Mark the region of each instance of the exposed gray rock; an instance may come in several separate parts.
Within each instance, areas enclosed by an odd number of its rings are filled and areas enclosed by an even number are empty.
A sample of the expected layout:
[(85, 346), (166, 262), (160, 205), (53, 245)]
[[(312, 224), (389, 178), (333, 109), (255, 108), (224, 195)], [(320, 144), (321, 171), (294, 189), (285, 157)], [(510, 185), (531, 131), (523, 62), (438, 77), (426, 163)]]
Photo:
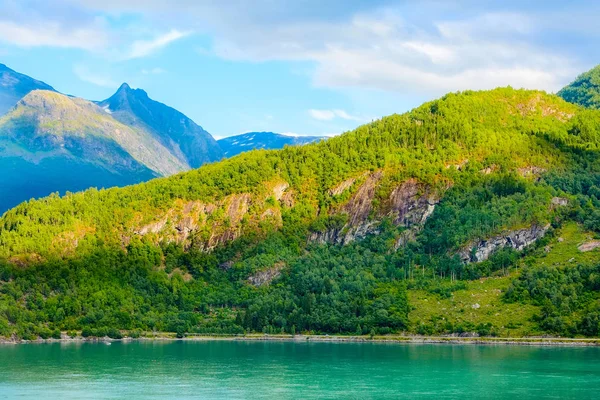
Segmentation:
[(568, 199), (566, 198), (557, 197), (553, 197), (551, 201), (551, 205), (555, 207), (558, 206), (567, 206), (568, 204)]
[(219, 267), (221, 270), (226, 271), (230, 270), (233, 267), (234, 263), (234, 262), (230, 260), (220, 264)]
[(409, 226), (417, 224), (423, 224), (427, 219), (434, 212), (435, 206), (439, 201), (439, 197), (431, 191), (431, 187), (421, 184), (413, 179), (409, 179), (393, 190), (390, 196), (390, 209), (387, 216), (393, 216), (395, 225), (404, 226)]
[(533, 224), (530, 228), (510, 231), (502, 235), (496, 236), (470, 245), (462, 249), (459, 253), (461, 259), (464, 263), (479, 262), (487, 260), (493, 253), (502, 248), (506, 247), (510, 247), (516, 250), (520, 251), (532, 244), (539, 239), (544, 236), (549, 228), (549, 224), (542, 227)]
[(578, 249), (579, 251), (584, 252), (592, 251), (593, 250), (600, 247), (600, 241), (590, 241), (592, 242), (585, 243), (579, 246)]
[(273, 194), (276, 200), (280, 201), (282, 199), (285, 192), (288, 189), (289, 185), (287, 182), (283, 182), (278, 184), (273, 187)]
[(354, 183), (356, 180), (355, 178), (351, 178), (342, 182), (333, 188), (329, 190), (329, 194), (332, 196), (337, 196), (341, 194), (351, 187)]
[(273, 280), (280, 276), (282, 270), (286, 264), (282, 262), (278, 262), (271, 267), (267, 269), (257, 272), (253, 275), (248, 278), (249, 283), (257, 287), (269, 284)]
[(377, 212), (373, 215), (373, 205), (377, 184), (382, 177), (382, 172), (377, 172), (368, 176), (365, 181), (344, 207), (339, 212), (348, 216), (348, 221), (342, 228), (333, 228), (323, 232), (314, 232), (309, 236), (309, 241), (320, 243), (328, 243), (347, 244), (353, 241), (362, 239), (369, 234), (377, 234), (379, 223), (384, 217), (392, 218), (393, 223), (398, 226), (403, 226), (409, 228), (401, 237), (396, 244), (397, 248), (411, 240), (433, 212), (439, 200), (439, 195), (433, 191), (431, 187), (421, 183), (414, 179), (410, 179), (397, 186)]
[(547, 171), (546, 170), (546, 169), (541, 167), (533, 166), (530, 166), (526, 167), (520, 168), (516, 171), (523, 177), (538, 176)]
[(168, 219), (167, 217), (163, 217), (162, 219), (156, 222), (148, 224), (135, 231), (136, 234), (141, 235), (145, 235), (151, 233), (158, 233), (164, 229), (167, 224)]

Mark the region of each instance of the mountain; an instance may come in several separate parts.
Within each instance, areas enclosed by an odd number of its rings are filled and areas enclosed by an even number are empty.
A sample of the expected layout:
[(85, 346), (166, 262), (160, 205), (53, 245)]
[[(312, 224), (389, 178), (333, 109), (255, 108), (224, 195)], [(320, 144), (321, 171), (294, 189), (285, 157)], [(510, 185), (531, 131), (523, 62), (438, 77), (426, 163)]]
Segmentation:
[(138, 183), (157, 177), (173, 175), (221, 158), (222, 152), (213, 137), (177, 110), (150, 99), (145, 91), (123, 84), (113, 96), (104, 101), (96, 103), (56, 92), (51, 86), (14, 71), (0, 63), (0, 114), (5, 114), (0, 117), (0, 167), (3, 172), (0, 176), (0, 214), (23, 201), (48, 195), (55, 192), (79, 191), (92, 187), (104, 188)]
[(218, 143), (226, 157), (231, 157), (246, 151), (257, 149), (280, 149), (286, 146), (301, 145), (316, 142), (324, 139), (323, 137), (311, 136), (291, 136), (279, 134), (271, 132), (249, 132), (244, 134), (219, 139)]
[(600, 65), (578, 76), (576, 80), (558, 92), (557, 95), (569, 102), (581, 105), (588, 108), (599, 109), (600, 107)]
[(217, 161), (222, 158), (222, 152), (217, 143), (211, 135), (190, 119), (178, 111), (163, 104), (149, 98), (146, 92), (140, 89), (133, 89), (124, 82), (113, 96), (99, 103), (102, 108), (115, 119), (128, 126), (134, 127), (149, 132), (165, 147), (191, 168), (196, 168), (207, 162)]
[(515, 337), (549, 335), (594, 337), (600, 335), (600, 243), (595, 239), (600, 233), (600, 111), (585, 109), (543, 92), (504, 88), (491, 91), (452, 93), (401, 115), (392, 115), (326, 141), (267, 152), (250, 152), (184, 173), (123, 188), (88, 191), (30, 201), (7, 211), (0, 219), (0, 329), (0, 335), (30, 339), (60, 331), (80, 331), (81, 336), (138, 335), (143, 331), (237, 334), (246, 332), (289, 333), (468, 335)]
[(92, 102), (49, 91), (35, 90), (26, 95), (9, 113), (0, 118), (0, 165), (3, 171), (0, 181), (0, 191), (7, 194), (0, 199), (0, 212), (28, 199), (47, 195), (54, 192), (78, 191), (92, 187), (102, 187), (121, 186), (144, 181), (154, 177), (170, 175), (189, 169), (188, 165), (173, 154), (148, 132), (121, 124)]
[(0, 63), (0, 115), (4, 114), (14, 107), (18, 101), (30, 92), (34, 90), (44, 90), (55, 91), (52, 87), (43, 82), (34, 79), (14, 71), (5, 65)]

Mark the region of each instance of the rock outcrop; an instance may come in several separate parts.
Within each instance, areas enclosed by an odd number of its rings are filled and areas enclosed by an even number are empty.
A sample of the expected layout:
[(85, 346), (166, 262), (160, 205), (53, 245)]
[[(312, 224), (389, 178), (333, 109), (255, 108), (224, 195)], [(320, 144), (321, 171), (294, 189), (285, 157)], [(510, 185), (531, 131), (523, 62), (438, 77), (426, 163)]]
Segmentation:
[[(210, 251), (240, 237), (244, 231), (267, 221), (277, 227), (281, 227), (283, 223), (281, 208), (294, 206), (293, 192), (287, 183), (279, 181), (265, 185), (264, 199), (248, 193), (233, 194), (213, 203), (206, 203), (199, 201), (180, 202), (176, 204), (164, 214), (153, 221), (138, 225), (133, 230), (134, 234), (143, 236), (148, 235), (158, 241), (173, 241), (188, 246), (192, 245), (204, 251)], [(440, 196), (431, 186), (414, 179), (408, 179), (394, 187), (386, 199), (377, 198), (377, 208), (374, 205), (384, 172), (378, 171), (339, 183), (329, 195), (340, 194), (355, 186), (355, 191), (347, 202), (329, 211), (329, 215), (344, 215), (345, 224), (309, 234), (309, 242), (346, 244), (379, 232), (379, 225), (383, 218), (390, 218), (394, 225), (408, 228), (398, 241), (397, 247), (413, 239), (418, 231), (433, 212)]]
[(248, 280), (250, 284), (257, 287), (267, 285), (276, 278), (280, 276), (282, 269), (287, 265), (283, 262), (278, 262), (271, 267), (261, 271), (259, 271), (249, 277)]
[(459, 253), (461, 260), (466, 264), (473, 262), (479, 262), (487, 260), (492, 254), (504, 247), (510, 247), (518, 251), (521, 251), (544, 236), (549, 228), (549, 225), (541, 226), (535, 224), (528, 228), (510, 231), (504, 234), (474, 243), (462, 249)]
[[(294, 199), (287, 182), (278, 182), (265, 184), (265, 191), (260, 195), (252, 195), (248, 193), (233, 194), (213, 203), (199, 201), (177, 202), (162, 215), (153, 221), (145, 224), (140, 223), (132, 229), (133, 233), (140, 236), (150, 236), (157, 241), (162, 241), (182, 243), (187, 247), (192, 245), (204, 251), (211, 251), (216, 247), (227, 243), (240, 237), (243, 233), (243, 229), (248, 226), (254, 226), (263, 221), (268, 221), (278, 227), (282, 225), (281, 207), (293, 207)], [(269, 198), (279, 202), (280, 206), (271, 202)], [(144, 220), (143, 216), (139, 216), (138, 220)]]
[(554, 208), (559, 207), (563, 207), (567, 206), (569, 202), (567, 198), (555, 197), (554, 196), (551, 200), (551, 207)]
[(409, 234), (403, 236), (405, 241), (414, 236), (415, 230), (420, 229), (427, 219), (433, 212), (439, 200), (439, 195), (433, 191), (429, 185), (422, 184), (415, 179), (408, 179), (393, 189), (388, 198), (382, 203), (378, 209), (374, 210), (373, 206), (377, 185), (383, 176), (382, 172), (376, 172), (367, 176), (365, 181), (347, 203), (339, 210), (339, 214), (344, 214), (348, 216), (347, 223), (342, 227), (337, 227), (321, 232), (314, 232), (309, 236), (309, 241), (320, 243), (327, 243), (346, 244), (363, 238), (370, 234), (377, 234), (379, 222), (386, 217), (390, 217), (395, 225), (411, 228)]
[(583, 244), (578, 247), (578, 250), (582, 252), (586, 252), (591, 251), (595, 249), (600, 248), (600, 241), (592, 241)]

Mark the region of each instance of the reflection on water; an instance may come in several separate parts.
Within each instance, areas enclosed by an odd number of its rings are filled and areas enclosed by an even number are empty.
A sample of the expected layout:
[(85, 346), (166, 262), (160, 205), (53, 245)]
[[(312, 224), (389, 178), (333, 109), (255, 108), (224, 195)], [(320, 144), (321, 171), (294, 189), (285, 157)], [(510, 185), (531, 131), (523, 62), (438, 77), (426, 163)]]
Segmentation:
[(231, 399), (254, 398), (373, 398), (456, 398), (466, 396), (473, 398), (591, 398), (600, 388), (600, 348), (562, 348), (458, 345), (421, 345), (362, 343), (296, 343), (266, 342), (188, 341), (158, 342), (116, 342), (110, 346), (94, 343), (68, 343), (13, 345), (0, 345), (0, 398), (82, 398), (86, 399), (109, 398), (179, 398)]

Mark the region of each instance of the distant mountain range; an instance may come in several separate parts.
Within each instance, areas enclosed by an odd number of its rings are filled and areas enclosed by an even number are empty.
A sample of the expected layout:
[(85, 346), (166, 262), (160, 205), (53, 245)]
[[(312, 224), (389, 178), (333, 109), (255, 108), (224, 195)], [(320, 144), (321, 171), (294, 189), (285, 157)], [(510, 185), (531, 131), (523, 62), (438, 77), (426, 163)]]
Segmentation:
[(303, 144), (322, 139), (317, 137), (292, 137), (269, 132), (255, 132), (223, 139), (218, 142), (200, 126), (177, 110), (151, 99), (144, 90), (131, 88), (126, 82), (107, 100), (95, 102), (58, 93), (52, 86), (17, 72), (0, 63), (0, 178), (0, 214), (23, 201), (44, 196), (54, 192), (80, 191), (92, 187), (103, 188), (128, 185), (197, 168), (204, 164), (254, 149), (277, 149), (287, 145)]
[(292, 136), (269, 132), (249, 132), (243, 134), (229, 137), (218, 140), (218, 144), (226, 157), (231, 157), (246, 151), (257, 149), (280, 149), (287, 145), (300, 145), (319, 141), (324, 139), (324, 137), (312, 136)]

